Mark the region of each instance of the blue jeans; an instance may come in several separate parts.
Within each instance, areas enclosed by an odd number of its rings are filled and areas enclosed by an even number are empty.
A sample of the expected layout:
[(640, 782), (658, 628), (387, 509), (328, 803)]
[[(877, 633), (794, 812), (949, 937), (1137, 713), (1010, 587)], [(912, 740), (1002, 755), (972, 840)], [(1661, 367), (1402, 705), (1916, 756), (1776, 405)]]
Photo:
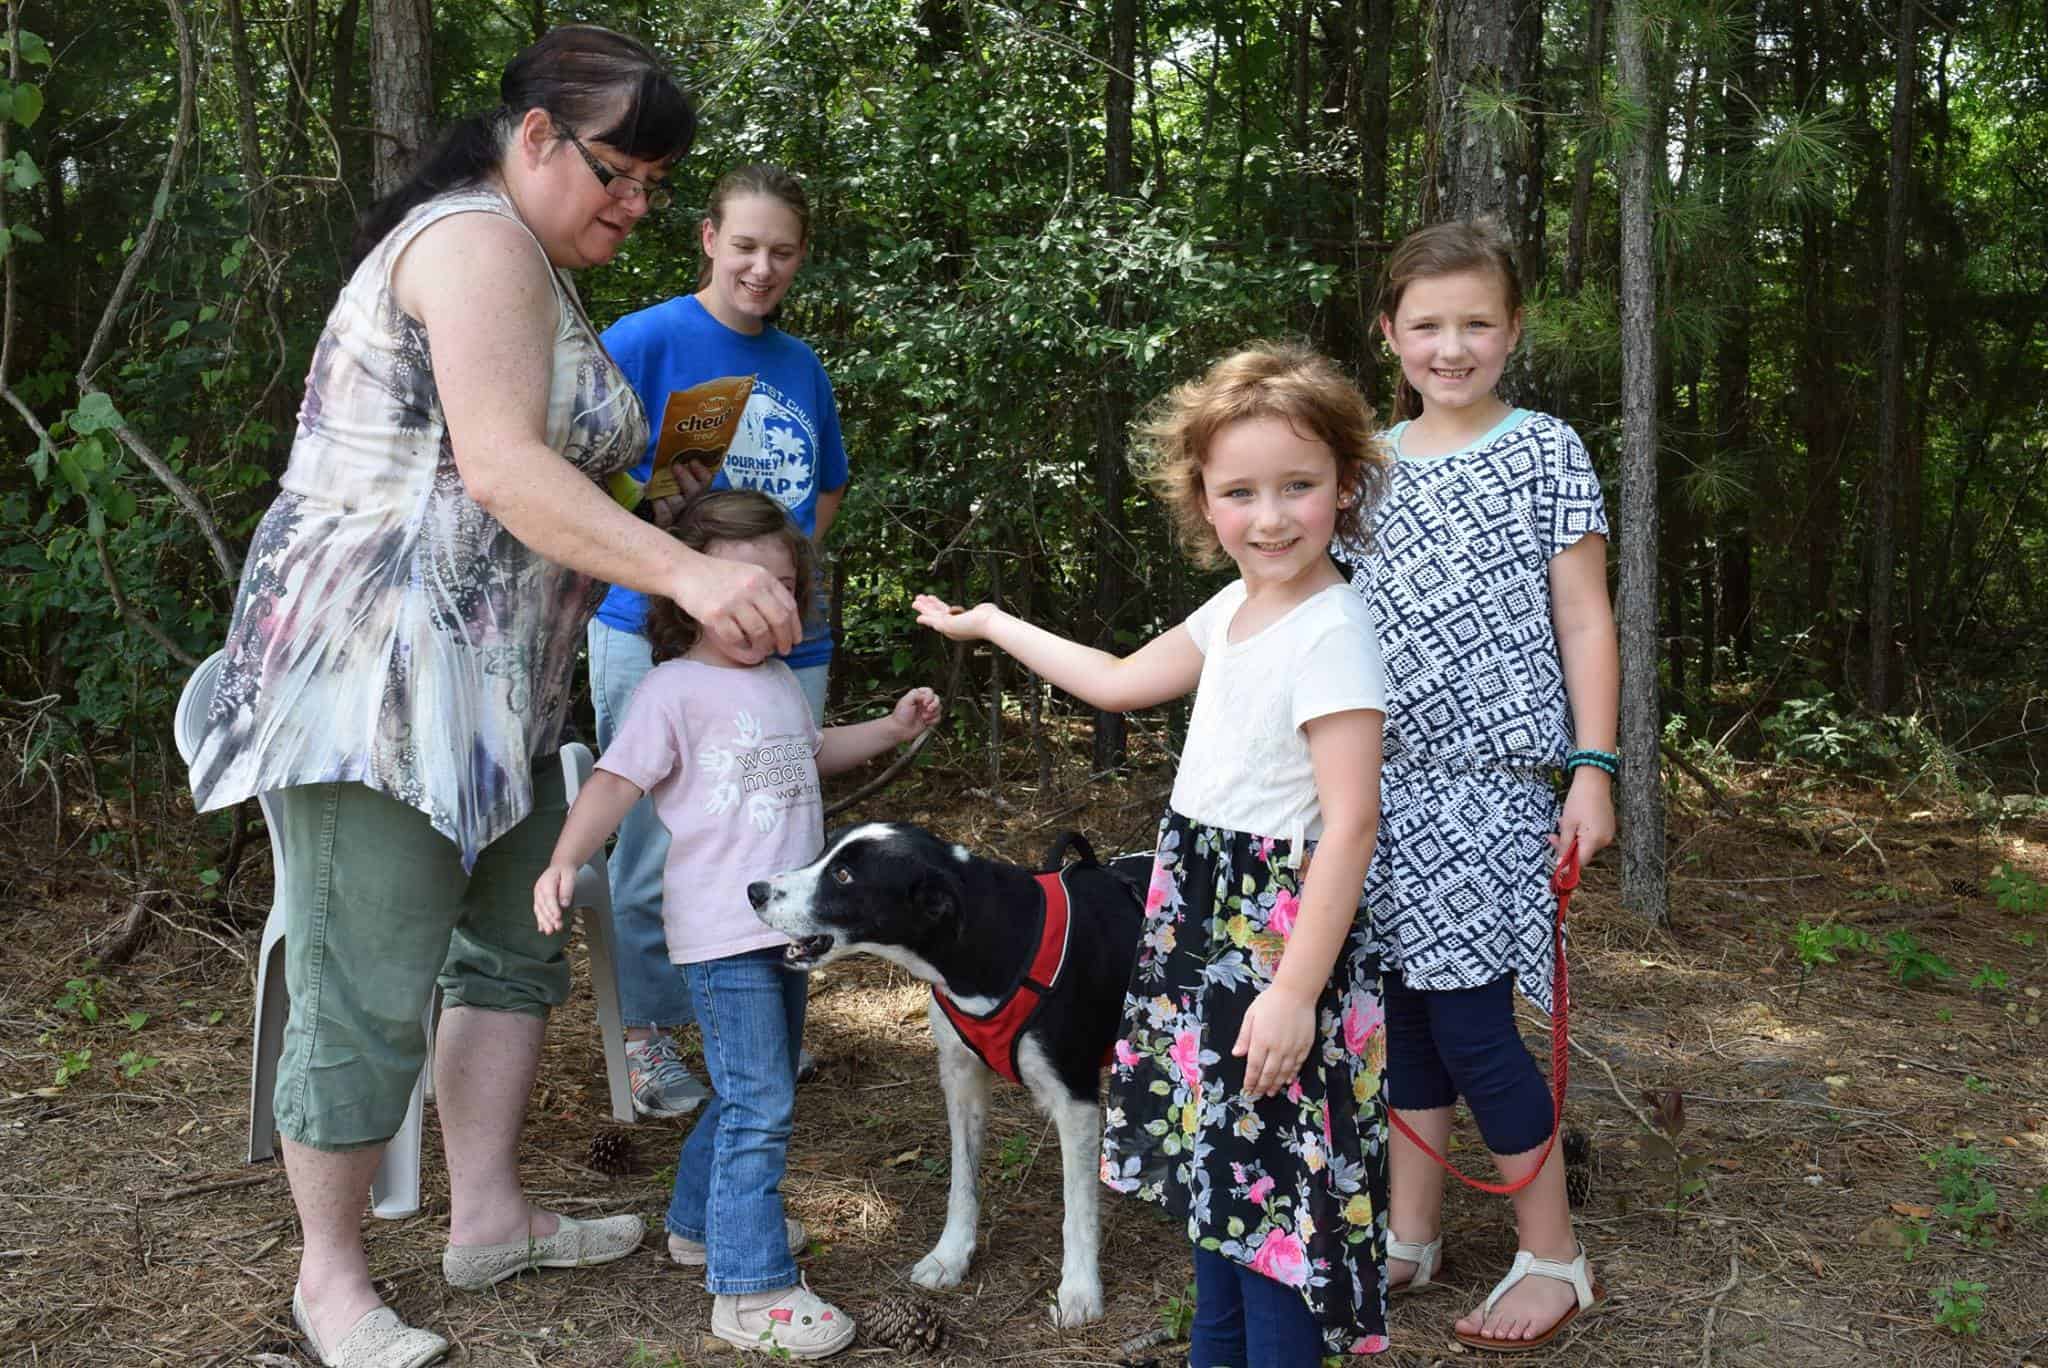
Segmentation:
[(1222, 1255), (1196, 1246), (1194, 1253), (1196, 1308), (1190, 1331), (1189, 1368), (1319, 1368), (1324, 1357), (1323, 1337), (1301, 1292)]
[[(662, 915), (663, 872), (669, 839), (650, 798), (644, 797), (623, 818), (608, 863), (614, 929), (616, 973), (623, 1021), (627, 1027), (675, 1027), (693, 1020), (688, 989), (668, 958)], [(599, 750), (609, 746), (636, 687), (652, 668), (649, 642), (645, 636), (617, 629), (593, 617), (586, 632)], [(795, 672), (817, 719), (822, 719), (829, 662)]]
[(799, 1279), (788, 1244), (780, 1188), (793, 1124), (797, 1061), (808, 988), (806, 976), (783, 969), (781, 949), (773, 948), (677, 966), (697, 1009), (704, 1057), (714, 1091), (680, 1150), (666, 1230), (708, 1246), (706, 1289), (714, 1294), (731, 1295), (789, 1287)]

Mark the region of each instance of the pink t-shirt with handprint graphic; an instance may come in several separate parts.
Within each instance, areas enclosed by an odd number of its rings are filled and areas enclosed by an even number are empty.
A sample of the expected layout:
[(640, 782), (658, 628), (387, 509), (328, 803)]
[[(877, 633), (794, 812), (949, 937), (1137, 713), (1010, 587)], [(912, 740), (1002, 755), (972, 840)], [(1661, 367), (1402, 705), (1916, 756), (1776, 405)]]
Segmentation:
[(650, 793), (671, 839), (664, 872), (663, 919), (670, 961), (699, 962), (785, 944), (786, 938), (758, 921), (745, 895), (749, 883), (804, 865), (823, 847), (822, 806), (815, 758), (822, 739), (802, 690), (789, 668), (775, 659), (751, 668), (730, 668), (677, 659), (655, 667), (636, 688), (614, 739), (596, 764)]

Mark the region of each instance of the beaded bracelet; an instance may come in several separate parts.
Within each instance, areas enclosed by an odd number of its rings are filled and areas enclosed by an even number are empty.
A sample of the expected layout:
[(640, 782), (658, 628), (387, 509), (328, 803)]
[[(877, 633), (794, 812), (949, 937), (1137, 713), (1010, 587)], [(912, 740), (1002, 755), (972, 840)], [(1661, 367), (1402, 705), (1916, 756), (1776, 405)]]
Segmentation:
[(1569, 753), (1564, 763), (1564, 770), (1568, 777), (1580, 766), (1591, 766), (1601, 770), (1611, 777), (1617, 777), (1621, 758), (1617, 753), (1597, 749), (1579, 749)]

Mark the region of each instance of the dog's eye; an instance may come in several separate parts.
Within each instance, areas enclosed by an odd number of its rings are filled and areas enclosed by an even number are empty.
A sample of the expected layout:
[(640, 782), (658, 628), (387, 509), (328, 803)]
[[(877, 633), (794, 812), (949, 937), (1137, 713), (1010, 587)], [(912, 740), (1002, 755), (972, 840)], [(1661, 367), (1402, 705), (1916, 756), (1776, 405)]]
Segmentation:
[(834, 868), (831, 872), (831, 876), (834, 882), (843, 885), (850, 884), (853, 880), (850, 870), (843, 865)]

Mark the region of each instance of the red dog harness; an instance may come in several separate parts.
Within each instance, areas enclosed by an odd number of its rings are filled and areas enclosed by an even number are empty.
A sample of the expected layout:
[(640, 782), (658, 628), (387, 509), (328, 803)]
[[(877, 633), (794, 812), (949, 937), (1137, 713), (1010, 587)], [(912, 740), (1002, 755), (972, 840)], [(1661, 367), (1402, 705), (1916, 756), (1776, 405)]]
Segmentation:
[(931, 988), (934, 1001), (967, 1046), (992, 1070), (1013, 1083), (1020, 1083), (1016, 1053), (1018, 1043), (1065, 968), (1070, 934), (1070, 907), (1063, 872), (1035, 874), (1041, 893), (1041, 924), (1037, 952), (1019, 980), (996, 1006), (982, 1014), (969, 1013), (935, 985)]

